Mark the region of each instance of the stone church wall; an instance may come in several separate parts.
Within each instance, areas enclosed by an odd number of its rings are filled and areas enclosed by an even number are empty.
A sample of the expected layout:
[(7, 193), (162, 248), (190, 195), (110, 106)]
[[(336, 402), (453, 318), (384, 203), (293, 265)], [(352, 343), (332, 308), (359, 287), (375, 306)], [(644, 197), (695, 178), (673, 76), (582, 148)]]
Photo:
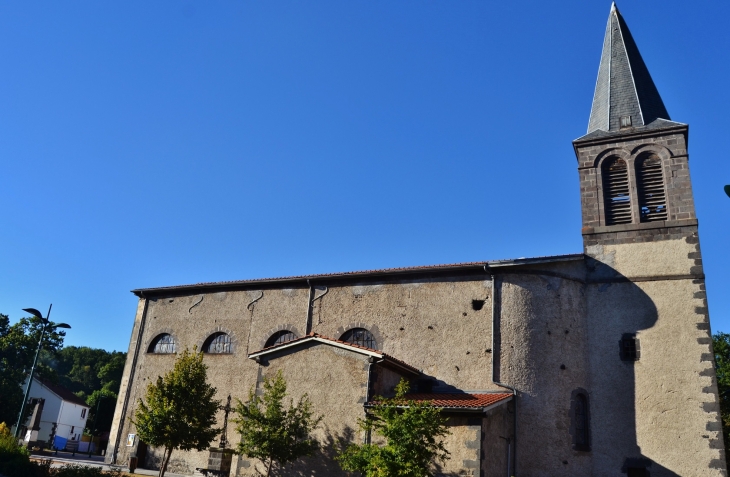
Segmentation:
[[(627, 277), (637, 281), (633, 283), (612, 283), (607, 274), (599, 269), (595, 272), (603, 282), (588, 286), (588, 306), (591, 325), (591, 364), (595, 397), (593, 401), (592, 422), (595, 448), (607, 450), (596, 454), (595, 476), (626, 465), (647, 466), (653, 476), (687, 476), (724, 475), (724, 458), (719, 411), (704, 287), (700, 262), (698, 266), (699, 248), (696, 233), (678, 239), (656, 241), (651, 244), (615, 244), (592, 246), (591, 252), (613, 270), (616, 278)], [(639, 361), (620, 361), (618, 343), (624, 333), (634, 333), (640, 344)], [(666, 452), (672, 448), (681, 448), (683, 452)], [(646, 267), (637, 267), (635, 263), (645, 263)]]

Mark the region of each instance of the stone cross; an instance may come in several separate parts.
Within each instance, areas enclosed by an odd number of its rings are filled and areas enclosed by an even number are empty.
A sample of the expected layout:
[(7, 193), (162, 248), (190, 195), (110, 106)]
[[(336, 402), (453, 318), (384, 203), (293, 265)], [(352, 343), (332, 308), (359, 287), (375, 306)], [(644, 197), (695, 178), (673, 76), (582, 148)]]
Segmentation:
[(224, 422), (221, 435), (221, 439), (219, 445), (220, 448), (227, 448), (229, 444), (227, 440), (227, 432), (228, 416), (231, 409), (231, 395), (229, 395), (227, 399), (227, 404), (220, 409), (224, 410)]

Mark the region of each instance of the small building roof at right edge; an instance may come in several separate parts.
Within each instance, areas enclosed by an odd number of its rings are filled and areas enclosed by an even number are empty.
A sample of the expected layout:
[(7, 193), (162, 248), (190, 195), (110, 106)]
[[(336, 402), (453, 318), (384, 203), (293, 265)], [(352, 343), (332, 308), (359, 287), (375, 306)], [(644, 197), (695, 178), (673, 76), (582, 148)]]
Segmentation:
[(669, 121), (670, 117), (629, 30), (615, 3), (612, 3), (605, 33), (602, 52), (587, 133), (591, 135), (594, 131), (616, 132), (627, 127), (640, 127), (647, 126), (658, 119)]

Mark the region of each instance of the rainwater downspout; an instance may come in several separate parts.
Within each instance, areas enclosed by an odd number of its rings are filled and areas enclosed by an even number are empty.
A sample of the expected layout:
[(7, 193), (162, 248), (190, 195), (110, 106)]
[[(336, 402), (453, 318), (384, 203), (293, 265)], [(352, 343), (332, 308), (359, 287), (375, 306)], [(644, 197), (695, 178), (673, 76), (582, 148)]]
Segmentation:
[(312, 318), (313, 307), (314, 301), (319, 300), (328, 293), (329, 289), (325, 286), (325, 291), (320, 295), (315, 297), (315, 288), (311, 284), (309, 279), (307, 279), (307, 284), (309, 288), (309, 295), (307, 312), (306, 327), (305, 335), (309, 335), (312, 331), (313, 326), (312, 322), (313, 316)]
[[(377, 359), (371, 356), (368, 360), (368, 365), (367, 380), (365, 401), (364, 406), (371, 400), (371, 393), (372, 371), (373, 364), (377, 364), (384, 360), (383, 358)], [(371, 444), (371, 436), (369, 431), (365, 437), (365, 444)], [(367, 411), (365, 411), (366, 417), (367, 419)]]
[[(516, 475), (517, 463), (517, 390), (511, 386), (497, 381), (497, 360), (495, 357), (499, 351), (501, 356), (501, 339), (500, 342), (500, 351), (496, 349), (495, 331), (497, 326), (497, 321), (498, 317), (497, 310), (501, 311), (501, 307), (497, 307), (498, 293), (498, 288), (496, 285), (496, 275), (491, 272), (488, 264), (484, 264), (484, 270), (491, 277), (492, 295), (492, 328), (491, 332), (492, 346), (492, 380), (494, 384), (503, 387), (512, 391), (513, 395), (514, 410), (513, 415), (513, 429), (514, 435), (512, 441), (514, 445), (514, 449), (511, 453), (512, 457), (512, 464), (515, 472), (510, 474), (510, 463), (508, 459), (507, 477)], [(508, 454), (510, 444), (508, 440)]]

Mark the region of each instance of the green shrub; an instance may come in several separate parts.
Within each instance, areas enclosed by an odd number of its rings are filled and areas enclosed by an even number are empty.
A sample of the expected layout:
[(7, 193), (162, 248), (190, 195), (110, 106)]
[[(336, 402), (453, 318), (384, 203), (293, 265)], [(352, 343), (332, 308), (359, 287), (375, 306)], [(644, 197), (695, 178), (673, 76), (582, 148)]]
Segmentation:
[(69, 464), (56, 469), (52, 469), (53, 473), (52, 474), (53, 477), (121, 477), (122, 475), (121, 471), (117, 470), (104, 471), (99, 467), (91, 467), (75, 464)]

